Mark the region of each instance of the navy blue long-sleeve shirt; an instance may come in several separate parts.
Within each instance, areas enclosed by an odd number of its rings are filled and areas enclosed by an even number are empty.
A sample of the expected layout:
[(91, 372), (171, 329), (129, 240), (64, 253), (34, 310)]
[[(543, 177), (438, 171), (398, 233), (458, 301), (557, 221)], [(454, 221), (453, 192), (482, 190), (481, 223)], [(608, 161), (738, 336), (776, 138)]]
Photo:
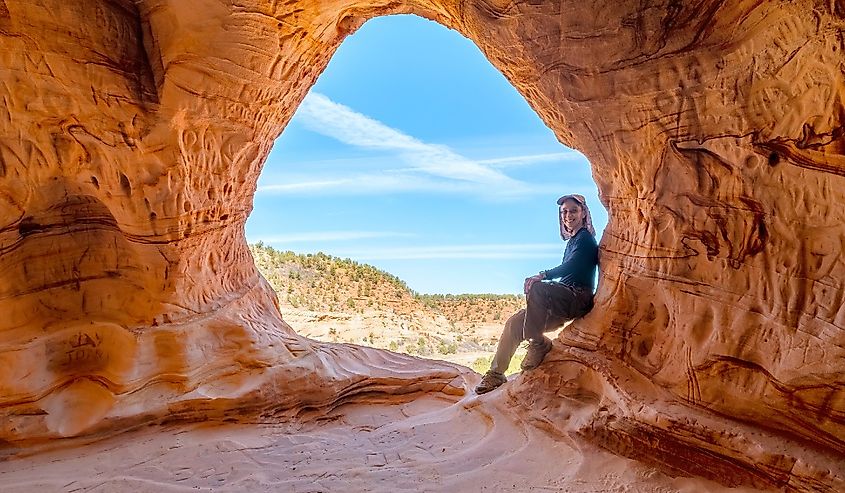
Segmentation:
[(586, 228), (582, 228), (568, 240), (564, 253), (562, 263), (558, 266), (543, 272), (545, 279), (551, 279), (560, 278), (560, 282), (568, 285), (585, 287), (594, 291), (595, 273), (598, 262), (598, 247), (595, 239)]

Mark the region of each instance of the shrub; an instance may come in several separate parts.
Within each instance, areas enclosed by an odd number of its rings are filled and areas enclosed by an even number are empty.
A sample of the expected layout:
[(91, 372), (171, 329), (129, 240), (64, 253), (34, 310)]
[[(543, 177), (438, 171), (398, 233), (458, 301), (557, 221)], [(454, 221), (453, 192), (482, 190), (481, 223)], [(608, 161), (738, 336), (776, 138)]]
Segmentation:
[(489, 368), (492, 362), (492, 356), (488, 356), (486, 357), (480, 357), (472, 363), (471, 368), (478, 373), (485, 373)]
[(455, 354), (457, 351), (457, 344), (453, 342), (454, 343), (446, 343), (445, 341), (441, 341), (438, 346), (438, 350), (440, 354), (446, 355), (451, 354)]

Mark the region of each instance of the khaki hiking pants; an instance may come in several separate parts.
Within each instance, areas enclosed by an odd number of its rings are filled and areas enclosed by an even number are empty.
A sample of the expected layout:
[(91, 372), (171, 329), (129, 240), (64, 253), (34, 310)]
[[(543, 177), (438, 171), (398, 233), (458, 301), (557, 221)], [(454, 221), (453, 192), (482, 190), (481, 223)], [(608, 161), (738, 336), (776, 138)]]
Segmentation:
[(504, 374), (518, 346), (524, 340), (541, 339), (543, 333), (555, 330), (568, 321), (582, 316), (589, 312), (593, 304), (593, 295), (589, 288), (575, 287), (556, 282), (541, 281), (533, 283), (526, 300), (527, 308), (519, 311), (510, 317), (506, 322), (498, 343), (497, 350), (491, 365), (491, 371)]

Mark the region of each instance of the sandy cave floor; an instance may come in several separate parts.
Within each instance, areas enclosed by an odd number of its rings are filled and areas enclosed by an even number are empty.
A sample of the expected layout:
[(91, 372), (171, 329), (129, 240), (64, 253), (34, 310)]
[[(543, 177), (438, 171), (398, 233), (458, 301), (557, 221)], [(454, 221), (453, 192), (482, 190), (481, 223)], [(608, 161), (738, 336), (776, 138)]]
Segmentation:
[(542, 430), (524, 422), (502, 407), (501, 389), (484, 396), (467, 395), (458, 401), (430, 395), (402, 404), (348, 405), (338, 408), (321, 421), (304, 424), (207, 424), (156, 426), (124, 434), (91, 444), (0, 462), (0, 489), (5, 493), (44, 491), (79, 492), (279, 491), (290, 492), (495, 492), (530, 491), (593, 492), (699, 492), (734, 491), (701, 479), (667, 477), (656, 470), (586, 445), (553, 438)]

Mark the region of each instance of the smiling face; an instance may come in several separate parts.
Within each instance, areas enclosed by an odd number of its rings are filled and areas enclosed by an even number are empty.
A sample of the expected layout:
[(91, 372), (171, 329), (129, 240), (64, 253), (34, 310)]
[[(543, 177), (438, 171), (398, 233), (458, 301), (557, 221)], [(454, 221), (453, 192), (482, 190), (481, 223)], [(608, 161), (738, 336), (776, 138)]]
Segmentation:
[(572, 199), (566, 199), (560, 206), (559, 210), (561, 223), (570, 234), (577, 232), (580, 228), (584, 226), (584, 210), (578, 202)]

